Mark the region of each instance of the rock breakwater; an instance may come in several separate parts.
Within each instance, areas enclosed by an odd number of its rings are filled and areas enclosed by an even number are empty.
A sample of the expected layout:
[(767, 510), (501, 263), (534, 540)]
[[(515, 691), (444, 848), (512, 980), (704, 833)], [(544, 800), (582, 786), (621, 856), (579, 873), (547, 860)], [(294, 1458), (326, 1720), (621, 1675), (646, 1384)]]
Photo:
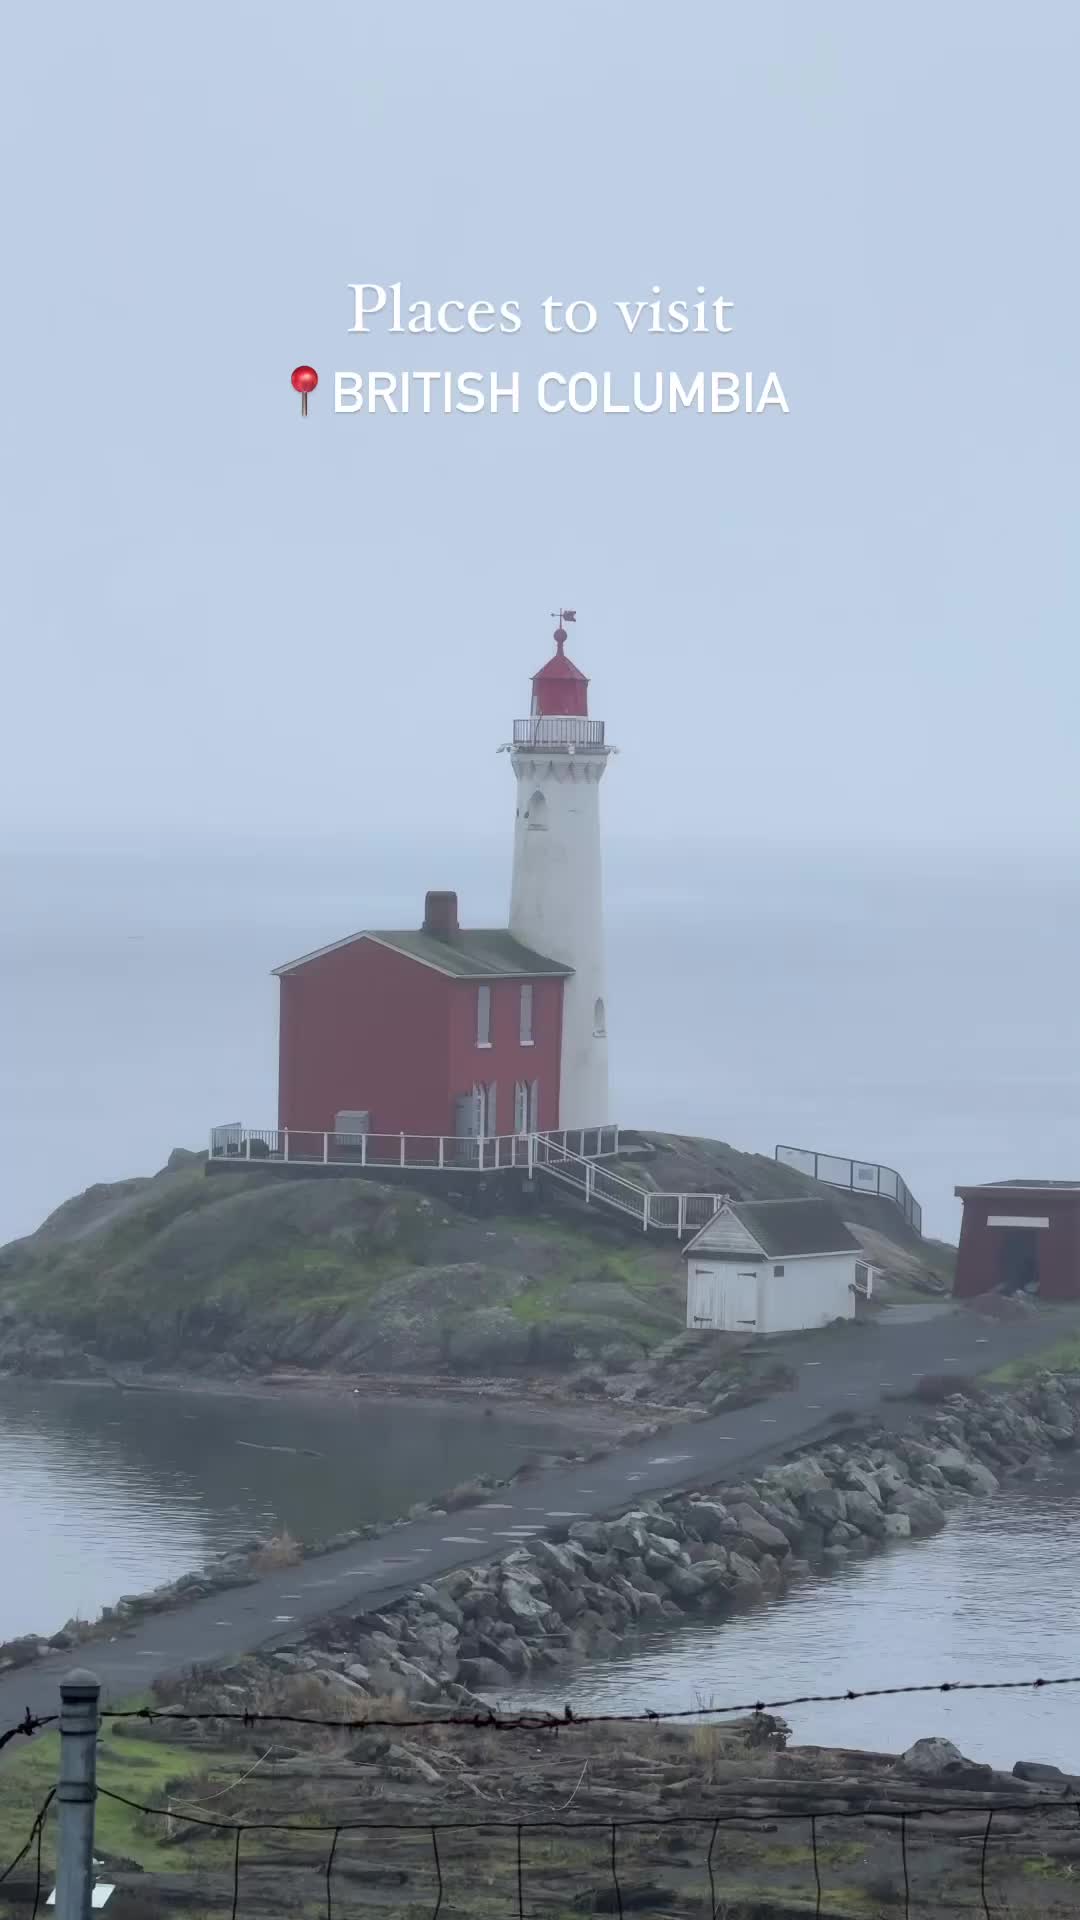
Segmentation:
[(1080, 1375), (1042, 1376), (1019, 1393), (951, 1393), (936, 1412), (916, 1418), (900, 1435), (871, 1426), (856, 1440), (823, 1445), (766, 1468), (754, 1479), (643, 1501), (615, 1518), (574, 1520), (489, 1562), (457, 1568), (377, 1614), (336, 1615), (318, 1632), (258, 1660), (341, 1678), (357, 1693), (429, 1703), (484, 1704), (511, 1695), (528, 1677), (617, 1649), (633, 1627), (699, 1615), (718, 1617), (783, 1591), (807, 1575), (942, 1529), (957, 1506), (994, 1494), (1003, 1477), (1035, 1472), (1059, 1450), (1074, 1446), (1080, 1405)]

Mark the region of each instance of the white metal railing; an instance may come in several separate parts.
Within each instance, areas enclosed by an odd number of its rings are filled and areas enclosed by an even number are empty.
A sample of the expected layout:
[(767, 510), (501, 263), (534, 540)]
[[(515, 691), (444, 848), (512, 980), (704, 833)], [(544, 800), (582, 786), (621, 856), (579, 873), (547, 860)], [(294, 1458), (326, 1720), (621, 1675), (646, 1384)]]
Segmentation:
[(254, 1129), (231, 1123), (212, 1129), (209, 1152), (211, 1160), (273, 1165), (296, 1164), (316, 1165), (349, 1164), (365, 1168), (402, 1168), (480, 1172), (520, 1168), (532, 1172), (537, 1161), (536, 1142), (551, 1139), (558, 1152), (570, 1152), (575, 1144), (574, 1160), (615, 1155), (619, 1147), (618, 1127), (564, 1131), (549, 1136), (519, 1134), (484, 1137), (374, 1133), (355, 1134), (294, 1129)]
[(597, 1165), (595, 1160), (575, 1152), (565, 1143), (567, 1136), (548, 1135), (536, 1136), (536, 1165), (581, 1193), (588, 1204), (598, 1202), (632, 1217), (644, 1231), (670, 1231), (681, 1237), (704, 1226), (718, 1210), (725, 1196), (696, 1193), (663, 1193), (645, 1189), (623, 1175)]
[(527, 719), (514, 720), (513, 743), (515, 747), (527, 746), (599, 748), (604, 746), (605, 734), (605, 722), (584, 717), (534, 716)]
[(235, 1122), (211, 1130), (210, 1160), (259, 1165), (353, 1165), (363, 1169), (417, 1169), (477, 1173), (519, 1168), (530, 1175), (544, 1171), (579, 1193), (588, 1204), (598, 1204), (632, 1218), (645, 1231), (673, 1232), (679, 1239), (707, 1224), (724, 1201), (724, 1194), (653, 1192), (599, 1163), (620, 1153), (620, 1134), (617, 1126), (483, 1137), (376, 1133), (354, 1134), (287, 1129), (249, 1129)]

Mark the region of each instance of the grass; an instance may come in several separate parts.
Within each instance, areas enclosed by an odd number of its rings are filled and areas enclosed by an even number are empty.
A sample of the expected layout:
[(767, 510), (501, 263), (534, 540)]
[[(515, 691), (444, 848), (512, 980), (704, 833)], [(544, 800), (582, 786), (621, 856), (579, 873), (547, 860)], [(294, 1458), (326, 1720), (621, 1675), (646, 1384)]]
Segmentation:
[(1034, 1353), (1003, 1364), (985, 1377), (991, 1382), (1006, 1385), (1017, 1385), (1025, 1383), (1041, 1372), (1065, 1373), (1080, 1372), (1080, 1335), (1071, 1335)]
[[(163, 1805), (167, 1801), (166, 1784), (181, 1778), (193, 1778), (205, 1769), (205, 1756), (181, 1746), (112, 1731), (108, 1713), (104, 1715), (97, 1764), (98, 1786), (144, 1804)], [(0, 1775), (0, 1859), (6, 1865), (26, 1842), (37, 1814), (58, 1775), (60, 1737), (58, 1731), (39, 1734), (4, 1760)], [(175, 1869), (178, 1863), (175, 1849), (157, 1835), (164, 1832), (164, 1821), (151, 1821), (103, 1794), (98, 1798), (95, 1815), (95, 1848), (101, 1853), (135, 1859), (146, 1869)], [(55, 1867), (56, 1818), (54, 1801), (44, 1825), (42, 1861), (51, 1875)], [(226, 1859), (225, 1843), (213, 1841), (213, 1858)], [(126, 1708), (150, 1703), (149, 1695), (123, 1702)], [(32, 1853), (19, 1871), (33, 1870)]]

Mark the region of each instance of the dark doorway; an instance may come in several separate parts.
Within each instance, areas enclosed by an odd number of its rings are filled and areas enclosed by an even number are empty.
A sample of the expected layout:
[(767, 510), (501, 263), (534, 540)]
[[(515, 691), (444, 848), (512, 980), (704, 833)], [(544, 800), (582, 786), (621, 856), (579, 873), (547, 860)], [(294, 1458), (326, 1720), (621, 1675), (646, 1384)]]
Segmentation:
[(999, 1264), (999, 1283), (1006, 1295), (1023, 1291), (1034, 1293), (1038, 1291), (1039, 1279), (1038, 1230), (1029, 1228), (1009, 1228), (1001, 1230), (1001, 1244)]

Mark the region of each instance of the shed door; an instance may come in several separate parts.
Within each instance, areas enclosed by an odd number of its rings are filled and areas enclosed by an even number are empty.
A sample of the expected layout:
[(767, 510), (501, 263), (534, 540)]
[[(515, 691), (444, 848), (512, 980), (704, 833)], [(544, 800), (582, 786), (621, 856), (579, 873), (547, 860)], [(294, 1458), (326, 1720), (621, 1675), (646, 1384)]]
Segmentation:
[(758, 1284), (756, 1271), (737, 1272), (729, 1269), (726, 1277), (724, 1306), (725, 1312), (723, 1324), (726, 1330), (737, 1332), (753, 1331), (757, 1326), (757, 1296)]
[(720, 1292), (720, 1277), (712, 1266), (691, 1267), (688, 1277), (687, 1324), (690, 1329), (694, 1327), (712, 1329), (722, 1326)]
[(455, 1100), (455, 1135), (460, 1138), (475, 1138), (481, 1133), (480, 1103), (475, 1092), (461, 1096)]

